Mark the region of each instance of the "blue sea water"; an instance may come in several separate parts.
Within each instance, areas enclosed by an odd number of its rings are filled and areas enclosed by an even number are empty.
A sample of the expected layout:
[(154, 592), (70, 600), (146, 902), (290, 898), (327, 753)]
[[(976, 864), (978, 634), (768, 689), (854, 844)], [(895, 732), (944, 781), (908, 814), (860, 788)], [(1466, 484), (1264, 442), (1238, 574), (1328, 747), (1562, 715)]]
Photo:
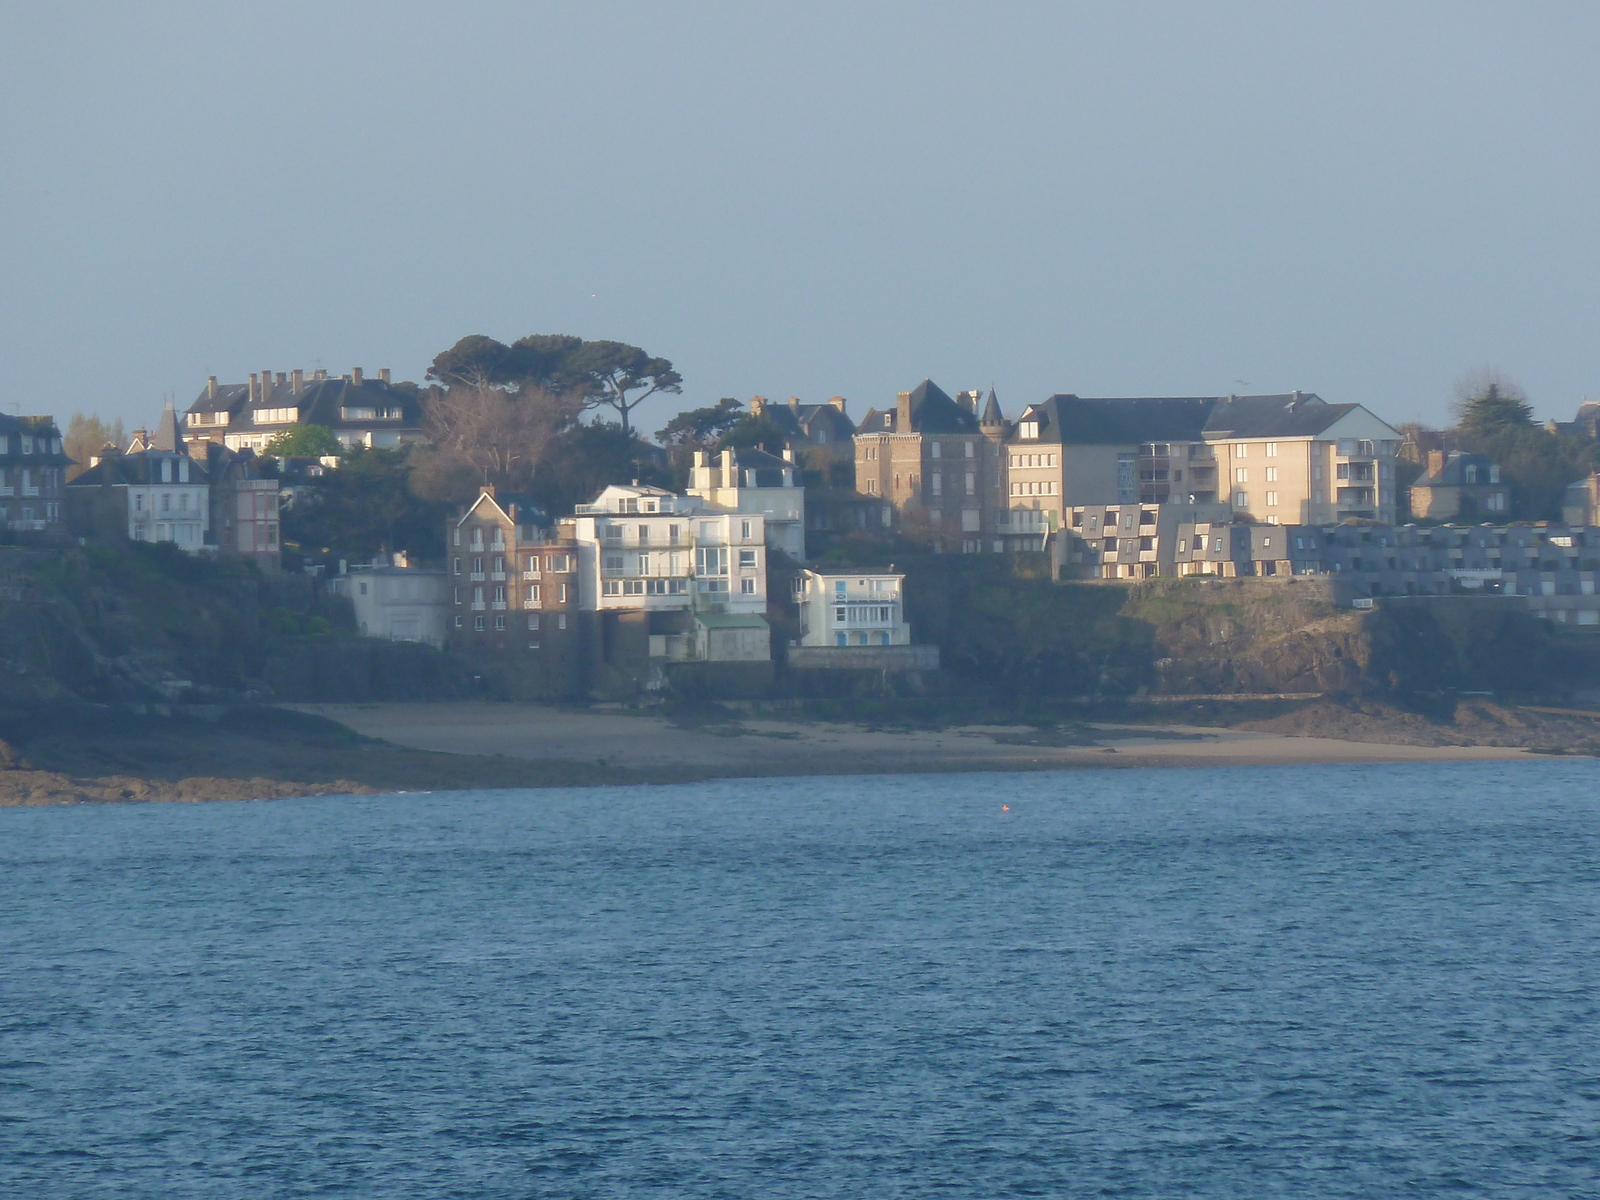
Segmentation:
[(154, 1197), (407, 1196), (447, 1197), (1580, 1196), (1600, 1190), (1600, 761), (788, 779), (676, 787), (488, 792), (0, 811), (0, 1195)]

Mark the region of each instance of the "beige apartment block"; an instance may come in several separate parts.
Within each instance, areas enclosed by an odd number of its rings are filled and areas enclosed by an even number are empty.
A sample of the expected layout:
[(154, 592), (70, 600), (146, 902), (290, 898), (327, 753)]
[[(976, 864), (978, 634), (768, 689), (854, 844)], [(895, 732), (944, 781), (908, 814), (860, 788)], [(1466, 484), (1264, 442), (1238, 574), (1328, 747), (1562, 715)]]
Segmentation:
[(1060, 514), (1076, 506), (1114, 504), (1224, 504), (1239, 518), (1266, 524), (1331, 523), (1354, 516), (1393, 522), (1396, 509), (1395, 459), (1401, 436), (1394, 429), (1357, 404), (1330, 405), (1313, 394), (1293, 393), (1282, 396), (1092, 399), (1060, 394), (1026, 409), (1008, 435), (1004, 452), (1010, 528), (1044, 531), (1060, 528)]

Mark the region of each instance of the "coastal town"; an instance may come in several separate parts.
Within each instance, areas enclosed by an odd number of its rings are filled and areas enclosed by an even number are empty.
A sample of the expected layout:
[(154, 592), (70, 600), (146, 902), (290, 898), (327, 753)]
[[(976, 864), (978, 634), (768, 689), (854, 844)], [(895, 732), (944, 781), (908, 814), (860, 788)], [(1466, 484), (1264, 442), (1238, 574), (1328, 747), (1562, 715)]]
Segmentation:
[[(1393, 425), (1361, 404), (1332, 402), (1314, 393), (1104, 399), (1061, 393), (1007, 409), (993, 388), (947, 392), (930, 380), (861, 408), (838, 396), (816, 403), (730, 400), (680, 414), (652, 443), (628, 428), (629, 396), (493, 375), (482, 366), (484, 339), (466, 339), (436, 361), (430, 385), (395, 383), (390, 372), (258, 371), (235, 383), (211, 377), (185, 409), (168, 402), (151, 427), (89, 449), (54, 415), (0, 417), (0, 518), (10, 545), (31, 555), (75, 552), (92, 545), (165, 546), (191, 559), (245, 563), (264, 580), (295, 578), (331, 630), (383, 642), (420, 644), (493, 674), (512, 698), (628, 698), (684, 689), (730, 697), (772, 694), (777, 676), (827, 690), (829, 675), (920, 689), (940, 670), (941, 646), (911, 619), (920, 599), (894, 560), (919, 555), (971, 556), (1055, 585), (1134, 586), (1155, 580), (1317, 587), (1338, 608), (1483, 598), (1562, 627), (1600, 632), (1600, 473), (1568, 471), (1552, 504), (1458, 431)], [(474, 436), (511, 462), (526, 450), (525, 470), (486, 469), (432, 494), (432, 518), (403, 538), (340, 539), (342, 531), (369, 526), (359, 500), (330, 535), (324, 511), (319, 547), (298, 531), (334, 486), (373, 461), (410, 474), (402, 490), (417, 505), (417, 464), (451, 447), (472, 462)], [(1598, 404), (1583, 403), (1573, 421), (1539, 427), (1494, 385), (1465, 411), (1467, 429), (1512, 409), (1517, 432), (1575, 445), (1593, 461)], [(543, 482), (567, 453), (555, 439), (599, 431), (624, 444), (562, 511)], [(629, 383), (675, 393), (678, 376), (663, 359)], [(580, 417), (595, 394), (624, 418), (621, 425)]]

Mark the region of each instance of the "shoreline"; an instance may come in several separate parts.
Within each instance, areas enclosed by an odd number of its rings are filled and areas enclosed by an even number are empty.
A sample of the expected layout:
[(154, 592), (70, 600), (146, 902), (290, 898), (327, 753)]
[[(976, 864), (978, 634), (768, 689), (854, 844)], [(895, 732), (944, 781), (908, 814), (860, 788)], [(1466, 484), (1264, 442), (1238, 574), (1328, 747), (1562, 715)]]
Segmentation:
[[(221, 730), (194, 721), (162, 731), (165, 738), (82, 738), (26, 750), (0, 772), (0, 806), (247, 799), (479, 789), (662, 785), (733, 779), (1064, 770), (1348, 765), (1384, 763), (1537, 760), (1552, 756), (1522, 745), (1457, 744), (1424, 744), (1314, 736), (1262, 728), (1094, 723), (1047, 729), (1017, 725), (973, 725), (944, 728), (890, 728), (866, 723), (726, 715), (695, 719), (661, 713), (486, 702), (280, 705), (252, 711), (260, 730), (238, 720)], [(118, 771), (92, 769), (116, 761)]]

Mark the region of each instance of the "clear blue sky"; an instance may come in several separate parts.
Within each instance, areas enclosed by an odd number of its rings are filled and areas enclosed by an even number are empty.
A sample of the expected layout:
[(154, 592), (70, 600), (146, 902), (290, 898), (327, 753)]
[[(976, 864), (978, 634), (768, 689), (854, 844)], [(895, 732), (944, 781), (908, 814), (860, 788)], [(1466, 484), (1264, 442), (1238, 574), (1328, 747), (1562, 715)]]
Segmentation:
[[(1111, 396), (1309, 390), (1391, 418), (1444, 421), (1454, 379), (1488, 362), (1523, 384), (1541, 416), (1570, 413), (1582, 396), (1600, 394), (1600, 69), (1600, 4), (1509, 3), (706, 4), (9, 3), (0, 96), (0, 335), (7, 411), (93, 412), (152, 421), (166, 392), (187, 404), (211, 373), (233, 381), (256, 369), (383, 367), (419, 380), (433, 354), (466, 333), (564, 332), (630, 341), (675, 361), (686, 379), (682, 406), (733, 396), (847, 396), (856, 415), (929, 375), (948, 389), (995, 384), (1008, 412), (1058, 390)], [(674, 397), (639, 414), (651, 430), (681, 403)]]

